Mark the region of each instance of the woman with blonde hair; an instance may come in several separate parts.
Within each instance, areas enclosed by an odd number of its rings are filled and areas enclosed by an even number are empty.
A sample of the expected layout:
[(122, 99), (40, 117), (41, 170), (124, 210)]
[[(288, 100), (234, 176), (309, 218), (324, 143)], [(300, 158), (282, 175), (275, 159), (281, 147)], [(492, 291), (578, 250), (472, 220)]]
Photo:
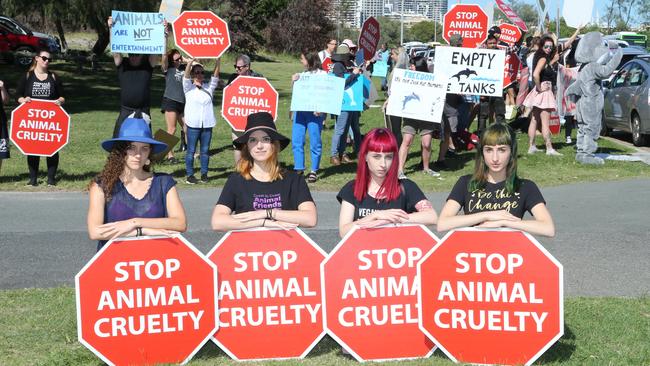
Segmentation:
[(289, 143), (289, 139), (278, 132), (271, 116), (268, 112), (258, 112), (248, 116), (245, 132), (233, 142), (235, 148), (241, 151), (241, 157), (236, 166), (236, 170), (227, 180), (212, 214), (211, 227), (216, 231), (224, 231), (263, 227), (273, 227), (287, 229), (298, 227), (312, 227), (316, 225), (317, 219), (316, 207), (305, 180), (294, 171), (284, 170), (279, 166), (278, 155)]

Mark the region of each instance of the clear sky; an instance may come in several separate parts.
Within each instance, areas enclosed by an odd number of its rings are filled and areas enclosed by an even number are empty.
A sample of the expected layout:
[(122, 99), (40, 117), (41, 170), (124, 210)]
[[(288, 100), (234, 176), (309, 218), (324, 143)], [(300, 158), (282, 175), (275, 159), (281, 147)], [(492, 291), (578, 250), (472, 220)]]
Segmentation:
[[(544, 2), (549, 10), (548, 12), (551, 19), (555, 19), (557, 12), (558, 4), (561, 13), (564, 1), (569, 1), (582, 2), (582, 0), (545, 0)], [(495, 4), (493, 0), (462, 0), (459, 2), (466, 4), (470, 4), (472, 3), (480, 5), (481, 7), (485, 7)], [(594, 13), (598, 10), (601, 17), (603, 16), (605, 7), (608, 0), (595, 0)], [(523, 2), (528, 3), (535, 6), (536, 2), (535, 0), (523, 0)], [(449, 5), (450, 7), (454, 4), (458, 3), (458, 0), (449, 0)]]

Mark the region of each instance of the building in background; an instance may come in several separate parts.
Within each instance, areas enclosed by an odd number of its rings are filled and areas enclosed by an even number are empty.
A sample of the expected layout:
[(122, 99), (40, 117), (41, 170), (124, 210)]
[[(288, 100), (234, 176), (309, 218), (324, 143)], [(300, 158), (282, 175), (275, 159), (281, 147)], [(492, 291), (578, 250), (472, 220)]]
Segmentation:
[(358, 28), (362, 25), (363, 21), (369, 17), (376, 17), (385, 16), (395, 19), (404, 18), (405, 23), (413, 23), (425, 20), (433, 20), (442, 23), (442, 19), (448, 8), (448, 0), (333, 0), (330, 17), (336, 22), (348, 27)]

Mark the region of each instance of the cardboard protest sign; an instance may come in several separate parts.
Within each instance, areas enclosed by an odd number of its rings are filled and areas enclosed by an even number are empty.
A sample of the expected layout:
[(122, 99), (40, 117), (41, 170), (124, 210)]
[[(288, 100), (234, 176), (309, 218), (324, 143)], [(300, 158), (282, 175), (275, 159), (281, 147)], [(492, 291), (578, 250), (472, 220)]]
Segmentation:
[(375, 55), (381, 35), (379, 22), (373, 17), (369, 17), (363, 23), (358, 41), (359, 49), (358, 51), (363, 54), (363, 60), (371, 60)]
[(444, 15), (443, 24), (443, 37), (449, 44), (452, 34), (459, 34), (463, 39), (463, 47), (473, 48), (478, 46), (484, 41), (487, 36), (488, 24), (488, 16), (479, 5), (471, 4), (454, 4), (450, 10)]
[(426, 357), (432, 353), (435, 347), (418, 328), (417, 305), (418, 280), (416, 276), (416, 264), (424, 255), (437, 244), (438, 239), (422, 225), (391, 226), (369, 229), (355, 228), (346, 235), (330, 254), (322, 266), (326, 312), (326, 326), (328, 333), (359, 361)]
[(501, 97), (504, 83), (505, 53), (503, 50), (480, 49), (473, 49), (453, 47), (437, 47), (435, 55), (436, 75), (440, 74), (445, 75), (448, 79), (448, 93), (475, 95), (496, 96)]
[(521, 61), (517, 55), (512, 53), (505, 54), (504, 73), (504, 88), (508, 87), (508, 86), (517, 81), (517, 79), (521, 65)]
[(217, 267), (181, 236), (172, 237), (154, 237), (120, 238), (108, 242), (84, 267), (75, 277), (77, 309), (78, 340), (109, 365), (144, 365), (187, 362), (203, 345), (217, 329)]
[(342, 103), (345, 80), (330, 74), (304, 72), (300, 74), (300, 78), (293, 85), (291, 104), (290, 111), (304, 111), (321, 112), (336, 115), (340, 114)]
[(522, 32), (517, 26), (505, 23), (499, 25), (501, 32), (499, 39), (499, 43), (504, 43), (509, 46), (512, 46), (516, 44), (522, 36)]
[[(12, 111), (10, 126), (10, 140), (24, 155), (51, 156), (63, 148), (69, 142), (70, 128), (70, 117), (64, 109), (53, 101), (48, 100), (32, 99), (31, 103), (24, 103), (20, 105)], [(35, 85), (34, 92), (39, 92)]]
[(375, 77), (379, 77), (384, 78), (387, 76), (388, 72), (388, 64), (386, 61), (380, 60), (373, 64), (373, 69), (372, 76)]
[(450, 232), (418, 263), (420, 327), (454, 362), (485, 364), (530, 365), (561, 337), (564, 329), (563, 306), (563, 269), (561, 264), (529, 234), (520, 231), (506, 230), (465, 229)]
[(111, 34), (111, 52), (116, 53), (145, 54), (163, 54), (165, 50), (164, 21), (164, 15), (161, 13), (149, 13), (127, 12), (112, 10), (112, 17), (113, 26), (110, 30)]
[[(262, 229), (247, 231), (232, 231), (227, 233), (207, 255), (219, 267), (219, 312), (220, 328), (212, 340), (235, 360), (252, 360), (298, 358), (304, 357), (324, 335), (320, 266), (326, 255), (320, 247), (299, 230), (281, 230)], [(259, 194), (255, 199), (266, 207), (273, 207), (273, 202), (279, 202), (280, 196)]]
[(160, 5), (159, 12), (163, 14), (165, 18), (168, 22), (174, 22), (181, 12), (183, 4), (183, 0), (162, 0)]
[(515, 11), (511, 8), (502, 0), (495, 0), (497, 7), (505, 14), (507, 18), (511, 21), (518, 27), (526, 33), (528, 29), (524, 21), (517, 15)]
[[(341, 111), (363, 111), (364, 99), (364, 81), (363, 75), (359, 75), (359, 76), (352, 85), (344, 88), (342, 104)], [(345, 74), (346, 81), (350, 76), (350, 74)]]
[(278, 94), (268, 80), (262, 77), (238, 76), (233, 82), (224, 88), (223, 92), (222, 109), (222, 115), (228, 124), (236, 131), (245, 131), (247, 118), (249, 114), (260, 112), (267, 112), (271, 114), (274, 120), (277, 118)]
[(230, 46), (230, 38), (228, 26), (226, 22), (210, 11), (185, 11), (173, 23), (175, 45), (192, 57), (199, 58), (219, 58)]
[(592, 21), (592, 15), (594, 4), (594, 0), (583, 0), (578, 2), (574, 1), (564, 1), (562, 15), (566, 23), (569, 27), (576, 28), (581, 27), (588, 24)]
[(445, 78), (429, 73), (414, 71), (403, 69), (395, 69), (393, 72), (393, 78), (391, 82), (391, 92), (388, 102), (386, 114), (396, 116), (440, 123), (442, 119), (442, 115), (446, 96), (447, 82)]

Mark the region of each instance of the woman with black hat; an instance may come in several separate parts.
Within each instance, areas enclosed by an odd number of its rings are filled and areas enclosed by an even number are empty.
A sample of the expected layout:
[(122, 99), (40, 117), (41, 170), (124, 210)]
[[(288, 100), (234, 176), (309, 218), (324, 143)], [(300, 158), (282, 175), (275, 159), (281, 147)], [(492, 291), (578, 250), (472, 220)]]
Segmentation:
[(211, 222), (213, 230), (224, 231), (262, 227), (272, 227), (290, 229), (300, 226), (305, 227), (316, 226), (317, 218), (316, 208), (305, 180), (294, 172), (281, 169), (278, 162), (278, 155), (290, 142), (288, 138), (278, 133), (271, 115), (265, 111), (248, 115), (245, 133), (233, 141), (235, 148), (241, 151), (241, 157), (236, 166), (236, 172), (230, 175), (214, 208)]
[(158, 154), (168, 149), (166, 144), (153, 139), (149, 126), (144, 119), (128, 118), (122, 123), (117, 137), (103, 142), (101, 147), (110, 153), (103, 169), (89, 185), (89, 205), (87, 221), (90, 240), (99, 240), (98, 250), (109, 240), (117, 237), (149, 235), (167, 235), (186, 231), (186, 219), (184, 209), (175, 187), (176, 183), (169, 174), (151, 173), (151, 154)]

